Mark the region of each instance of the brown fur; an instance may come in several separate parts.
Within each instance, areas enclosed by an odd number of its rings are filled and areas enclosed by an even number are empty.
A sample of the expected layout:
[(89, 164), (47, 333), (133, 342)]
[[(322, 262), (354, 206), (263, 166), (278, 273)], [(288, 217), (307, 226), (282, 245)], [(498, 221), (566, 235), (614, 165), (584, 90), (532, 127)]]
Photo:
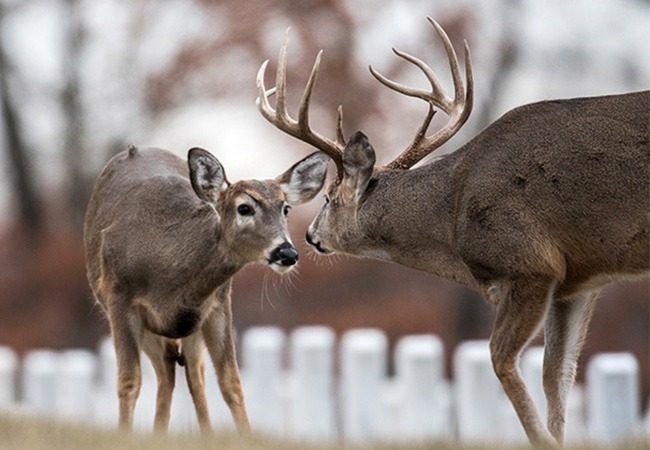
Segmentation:
[[(647, 276), (650, 267), (649, 208), (650, 190), (649, 105), (650, 91), (619, 95), (539, 102), (513, 109), (457, 151), (423, 167), (408, 169), (455, 134), (469, 116), (473, 101), (473, 79), (469, 50), (465, 43), (466, 89), (449, 37), (435, 21), (429, 20), (446, 47), (454, 85), (454, 96), (448, 97), (430, 68), (413, 56), (397, 51), (397, 55), (418, 66), (431, 84), (431, 92), (398, 84), (370, 69), (375, 78), (394, 91), (425, 100), (430, 108), (411, 145), (384, 168), (375, 168), (375, 152), (363, 133), (357, 131), (343, 147), (340, 110), (337, 143), (315, 138), (306, 119), (320, 57), (315, 64), (304, 94), (299, 122), (288, 120), (285, 105), (286, 40), (281, 52), (275, 91), (266, 91), (263, 82), (265, 63), (258, 74), (258, 105), (263, 116), (281, 130), (319, 148), (336, 162), (337, 176), (326, 189), (327, 201), (308, 229), (307, 240), (321, 253), (339, 252), (387, 260), (446, 278), (477, 290), (496, 306), (497, 314), (490, 345), (494, 368), (531, 442), (545, 444), (563, 441), (567, 393), (574, 380), (576, 363), (599, 288), (613, 280)], [(543, 426), (517, 369), (520, 353), (543, 325), (545, 332), (544, 386), (549, 408), (548, 427)], [(450, 116), (449, 122), (432, 136), (426, 136), (435, 106)], [(268, 99), (271, 92), (277, 92), (278, 112), (271, 108)]]
[[(168, 426), (176, 363), (183, 364), (201, 429), (207, 433), (211, 427), (206, 398), (203, 354), (206, 347), (213, 362), (221, 391), (240, 432), (250, 431), (238, 370), (232, 333), (230, 285), (232, 276), (248, 262), (264, 262), (283, 274), (297, 261), (297, 254), (290, 243), (286, 221), (287, 203), (298, 204), (311, 199), (317, 191), (304, 193), (303, 178), (313, 184), (313, 177), (322, 184), (327, 164), (325, 157), (313, 154), (299, 162), (275, 180), (228, 183), (220, 163), (206, 151), (199, 149), (190, 150), (188, 163), (164, 150), (129, 148), (109, 161), (96, 183), (87, 209), (84, 232), (88, 278), (94, 295), (107, 314), (117, 355), (118, 369), (118, 395), (120, 403), (120, 426), (132, 429), (133, 412), (141, 384), (140, 352), (144, 351), (152, 361), (158, 380), (158, 389), (154, 428), (164, 432)], [(250, 211), (240, 211), (241, 205), (246, 205)]]
[[(521, 107), (504, 116), (459, 150), (431, 164), (407, 171), (375, 170), (358, 202), (353, 202), (344, 182), (328, 186), (329, 201), (310, 226), (308, 238), (322, 250), (378, 257), (441, 276), (476, 289), (496, 304), (497, 318), (491, 340), (494, 367), (531, 440), (537, 442), (550, 440), (515, 367), (520, 353), (543, 325), (546, 329), (545, 388), (549, 404), (549, 429), (559, 443), (563, 438), (566, 395), (575, 375), (575, 365), (593, 307), (577, 306), (593, 302), (600, 287), (613, 280), (647, 275), (650, 263), (649, 216), (648, 201), (650, 197), (648, 123), (650, 91), (631, 94), (538, 103)], [(355, 146), (370, 145), (357, 139)]]

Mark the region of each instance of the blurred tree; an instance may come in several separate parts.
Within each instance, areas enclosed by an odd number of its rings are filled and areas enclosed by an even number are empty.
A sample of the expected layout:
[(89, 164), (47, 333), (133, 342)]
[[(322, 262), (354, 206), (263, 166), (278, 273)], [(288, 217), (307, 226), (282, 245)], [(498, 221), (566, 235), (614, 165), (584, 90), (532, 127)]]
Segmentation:
[(499, 113), (495, 106), (498, 105), (498, 100), (504, 95), (504, 91), (510, 80), (510, 76), (516, 67), (517, 61), (520, 51), (520, 41), (516, 37), (520, 35), (519, 30), (521, 19), (521, 0), (504, 0), (499, 10), (502, 23), (498, 47), (496, 51), (495, 66), (488, 81), (488, 88), (485, 93), (485, 97), (477, 109), (475, 123), (476, 129), (483, 129), (498, 117)]
[[(334, 123), (337, 106), (345, 104), (345, 123), (348, 134), (360, 128), (364, 116), (376, 107), (379, 87), (366, 72), (359, 74), (355, 68), (353, 55), (355, 21), (343, 0), (303, 0), (299, 1), (279, 0), (270, 3), (263, 0), (244, 2), (237, 0), (199, 0), (215, 24), (228, 24), (214, 33), (201, 36), (194, 40), (187, 42), (163, 70), (151, 74), (147, 83), (146, 105), (151, 113), (155, 115), (190, 99), (205, 95), (224, 97), (249, 93), (253, 99), (256, 94), (254, 81), (255, 73), (262, 61), (270, 58), (272, 67), (267, 70), (267, 83), (274, 83), (274, 67), (280, 45), (276, 48), (268, 46), (268, 24), (282, 20), (283, 25), (292, 25), (291, 47), (287, 70), (287, 81), (292, 87), (287, 94), (291, 104), (296, 107), (311, 67), (319, 50), (326, 47), (326, 55), (321, 66), (318, 84), (314, 94), (312, 110), (322, 108), (329, 118), (323, 121)], [(245, 72), (243, 67), (239, 67), (236, 74), (228, 69), (228, 62), (236, 50), (247, 56), (246, 64), (250, 64), (247, 76), (240, 76)], [(334, 128), (321, 131), (334, 137)], [(313, 121), (317, 124), (324, 120), (316, 114)]]
[(85, 156), (83, 139), (84, 135), (84, 116), (80, 93), (81, 73), (81, 54), (84, 43), (84, 33), (79, 0), (64, 0), (62, 4), (62, 16), (65, 20), (63, 33), (64, 37), (63, 50), (65, 82), (60, 94), (62, 108), (65, 114), (63, 151), (65, 170), (66, 197), (72, 221), (77, 226), (81, 225), (90, 190), (91, 184), (84, 175)]
[(11, 94), (10, 83), (11, 67), (7, 57), (3, 35), (6, 6), (0, 2), (0, 106), (2, 123), (5, 141), (4, 146), (7, 153), (7, 158), (10, 168), (10, 174), (18, 210), (18, 220), (23, 226), (28, 235), (33, 236), (40, 231), (42, 223), (42, 214), (38, 199), (34, 174), (32, 170), (30, 154), (28, 146), (23, 137), (18, 111)]

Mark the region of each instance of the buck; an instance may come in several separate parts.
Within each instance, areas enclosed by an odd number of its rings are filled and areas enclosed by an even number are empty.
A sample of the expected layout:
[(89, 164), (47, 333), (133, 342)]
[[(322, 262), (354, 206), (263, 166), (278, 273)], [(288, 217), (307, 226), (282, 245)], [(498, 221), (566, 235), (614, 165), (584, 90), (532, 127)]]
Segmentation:
[(165, 431), (168, 427), (176, 363), (183, 365), (202, 433), (211, 429), (204, 387), (205, 380), (203, 354), (206, 347), (215, 368), (221, 392), (240, 432), (249, 432), (249, 427), (233, 342), (230, 295), (232, 276), (248, 262), (265, 262), (277, 273), (286, 273), (296, 265), (298, 255), (290, 240), (286, 218), (289, 208), (313, 198), (320, 189), (326, 175), (328, 159), (321, 151), (310, 155), (273, 180), (228, 182), (221, 163), (207, 151), (197, 148), (189, 150), (187, 163), (166, 150), (130, 148), (110, 160), (96, 182), (86, 213), (84, 235), (88, 277), (93, 293), (107, 315), (117, 355), (118, 375), (119, 423), (123, 429), (132, 429), (134, 409), (141, 385), (140, 352), (144, 352), (151, 359), (158, 381), (154, 430)]
[[(510, 111), (456, 151), (417, 168), (410, 168), (452, 137), (468, 119), (473, 103), (473, 77), (468, 44), (464, 46), (466, 89), (456, 54), (444, 30), (434, 20), (429, 20), (445, 46), (453, 78), (454, 96), (448, 97), (430, 66), (412, 55), (394, 50), (397, 55), (421, 69), (431, 86), (430, 91), (400, 85), (370, 68), (375, 78), (391, 90), (426, 101), (430, 108), (411, 145), (384, 168), (375, 167), (375, 153), (366, 136), (358, 131), (345, 143), (340, 107), (336, 137), (333, 141), (313, 131), (309, 124), (309, 105), (322, 53), (318, 54), (302, 98), (297, 122), (288, 115), (285, 102), (287, 38), (279, 54), (275, 88), (267, 90), (263, 81), (268, 61), (263, 63), (257, 75), (258, 109), (276, 128), (326, 153), (336, 164), (337, 176), (327, 187), (325, 204), (307, 230), (307, 241), (322, 255), (338, 252), (390, 261), (434, 274), (474, 289), (495, 306), (496, 318), (489, 345), (495, 371), (531, 442), (544, 444), (563, 443), (567, 394), (575, 379), (576, 363), (599, 289), (609, 281), (647, 276), (650, 262), (649, 221), (649, 92), (542, 102), (523, 106)], [(518, 371), (519, 354), (543, 326), (545, 339), (543, 382), (548, 405), (547, 427), (541, 420)], [(427, 134), (436, 106), (450, 117), (447, 124), (432, 135)], [(268, 100), (273, 93), (277, 95), (274, 108)]]

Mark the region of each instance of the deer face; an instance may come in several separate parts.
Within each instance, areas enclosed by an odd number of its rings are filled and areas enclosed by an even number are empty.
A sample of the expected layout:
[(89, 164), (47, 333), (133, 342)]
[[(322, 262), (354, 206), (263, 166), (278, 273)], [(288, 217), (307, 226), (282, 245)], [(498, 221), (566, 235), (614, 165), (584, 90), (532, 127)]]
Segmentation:
[(337, 178), (330, 183), (326, 191), (325, 203), (307, 231), (306, 240), (320, 253), (342, 252), (349, 253), (360, 253), (365, 236), (358, 222), (358, 213), (368, 194), (367, 189), (374, 170), (375, 153), (366, 136), (360, 132), (356, 132), (349, 140), (343, 152), (342, 161), (343, 169), (341, 179)]
[(222, 194), (221, 207), (217, 210), (222, 220), (221, 224), (223, 228), (225, 241), (232, 243), (228, 253), (240, 261), (255, 261), (269, 264), (271, 268), (277, 272), (282, 273), (291, 270), (298, 260), (298, 254), (291, 242), (287, 226), (287, 217), (290, 207), (285, 195), (280, 186), (275, 180), (248, 180), (235, 183), (228, 187)]
[(224, 251), (233, 263), (242, 265), (251, 262), (260, 262), (268, 265), (277, 273), (285, 273), (291, 270), (298, 260), (298, 254), (291, 242), (288, 230), (287, 217), (290, 207), (311, 200), (322, 187), (326, 173), (328, 160), (324, 154), (317, 152), (300, 161), (278, 177), (272, 180), (246, 180), (231, 184), (226, 180), (223, 168), (217, 159), (209, 153), (199, 149), (192, 149), (189, 156), (190, 176), (195, 191), (200, 198), (212, 206), (218, 215), (220, 229), (224, 242), (229, 243), (229, 248)]

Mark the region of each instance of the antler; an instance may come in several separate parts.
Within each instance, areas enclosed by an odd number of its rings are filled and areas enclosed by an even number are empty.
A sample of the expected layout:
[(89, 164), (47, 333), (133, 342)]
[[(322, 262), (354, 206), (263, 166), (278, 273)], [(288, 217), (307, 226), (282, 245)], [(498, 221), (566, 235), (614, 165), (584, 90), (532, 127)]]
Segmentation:
[[(388, 79), (370, 67), (371, 74), (381, 83), (389, 88), (405, 95), (420, 98), (429, 103), (429, 110), (412, 143), (395, 159), (384, 167), (391, 169), (408, 169), (450, 139), (466, 122), (471, 112), (473, 103), (473, 79), (470, 53), (466, 40), (464, 45), (467, 87), (467, 92), (464, 87), (458, 60), (448, 36), (439, 24), (429, 17), (428, 19), (442, 39), (449, 60), (454, 86), (454, 99), (449, 98), (443, 89), (437, 77), (431, 68), (421, 60), (409, 54), (393, 49), (397, 55), (420, 68), (427, 78), (432, 88), (430, 92), (402, 85)], [(427, 136), (426, 132), (435, 113), (434, 105), (451, 117), (448, 124), (432, 136)]]
[[(311, 145), (327, 154), (336, 164), (339, 181), (343, 173), (342, 153), (345, 146), (345, 141), (343, 133), (342, 114), (342, 106), (338, 107), (337, 130), (337, 139), (333, 141), (313, 131), (309, 125), (309, 106), (312, 93), (319, 70), (322, 50), (318, 53), (302, 97), (297, 121), (291, 118), (287, 112), (285, 95), (286, 91), (286, 58), (289, 32), (287, 28), (283, 45), (279, 53), (275, 87), (266, 91), (264, 83), (264, 77), (266, 68), (269, 61), (264, 61), (259, 70), (257, 76), (258, 97), (256, 101), (257, 108), (266, 119), (278, 129), (298, 139)], [(275, 109), (270, 105), (269, 98), (273, 94), (277, 94)]]

